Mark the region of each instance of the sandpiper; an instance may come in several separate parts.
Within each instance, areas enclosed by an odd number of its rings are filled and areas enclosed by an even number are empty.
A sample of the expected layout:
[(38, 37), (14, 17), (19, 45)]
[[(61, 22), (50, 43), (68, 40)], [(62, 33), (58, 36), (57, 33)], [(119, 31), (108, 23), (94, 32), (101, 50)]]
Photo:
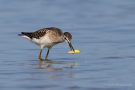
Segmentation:
[(70, 48), (70, 49), (74, 51), (74, 49), (71, 43), (72, 36), (69, 32), (65, 32), (63, 33), (61, 29), (54, 27), (50, 27), (46, 28), (40, 29), (34, 32), (20, 32), (22, 33), (18, 35), (21, 36), (25, 38), (39, 46), (41, 50), (40, 51), (39, 56), (39, 60), (43, 60), (42, 57), (42, 51), (44, 48), (48, 48), (47, 54), (46, 55), (45, 60), (48, 60), (48, 57), (50, 49), (55, 45), (59, 43), (61, 43), (65, 41), (66, 42), (67, 42)]

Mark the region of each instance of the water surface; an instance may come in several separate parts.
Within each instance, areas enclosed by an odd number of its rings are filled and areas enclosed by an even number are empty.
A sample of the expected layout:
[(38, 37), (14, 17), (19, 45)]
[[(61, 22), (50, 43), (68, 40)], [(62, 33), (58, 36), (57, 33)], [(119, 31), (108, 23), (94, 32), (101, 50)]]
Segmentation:
[[(0, 0), (0, 43), (1, 41), (0, 48), (0, 89), (3, 90), (46, 90), (44, 89), (51, 90), (135, 90), (135, 68), (134, 70), (135, 62), (135, 11), (135, 0), (56, 0), (4, 0)], [(26, 31), (29, 32), (37, 30), (44, 27), (48, 27), (51, 26), (55, 26), (60, 28), (64, 31), (72, 32), (73, 36), (73, 44), (76, 49), (80, 49), (81, 53), (76, 55), (66, 54), (69, 49), (66, 43), (58, 45), (51, 50), (49, 57), (50, 61), (45, 63), (45, 61), (41, 62), (38, 59), (39, 48), (35, 45), (16, 35), (22, 31)], [(43, 56), (45, 57), (46, 50), (45, 48)]]

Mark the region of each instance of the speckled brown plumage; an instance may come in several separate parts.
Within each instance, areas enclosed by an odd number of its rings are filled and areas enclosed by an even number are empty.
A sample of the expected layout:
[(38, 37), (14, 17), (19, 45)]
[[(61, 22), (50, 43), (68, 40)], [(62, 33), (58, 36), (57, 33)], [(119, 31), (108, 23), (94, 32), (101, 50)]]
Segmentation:
[(54, 32), (60, 36), (63, 34), (61, 30), (61, 29), (54, 27), (48, 27), (50, 28), (46, 28), (40, 29), (34, 32), (22, 32), (22, 34), (27, 36), (32, 39), (33, 38), (39, 39), (43, 36), (50, 30)]

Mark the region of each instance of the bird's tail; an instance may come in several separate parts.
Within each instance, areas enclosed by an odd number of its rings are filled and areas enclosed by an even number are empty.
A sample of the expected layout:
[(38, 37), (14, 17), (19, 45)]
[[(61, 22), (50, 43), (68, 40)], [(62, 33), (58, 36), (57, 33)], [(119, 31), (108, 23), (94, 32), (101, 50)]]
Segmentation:
[(28, 39), (32, 39), (32, 33), (28, 32), (21, 32), (21, 34), (17, 34), (20, 36)]

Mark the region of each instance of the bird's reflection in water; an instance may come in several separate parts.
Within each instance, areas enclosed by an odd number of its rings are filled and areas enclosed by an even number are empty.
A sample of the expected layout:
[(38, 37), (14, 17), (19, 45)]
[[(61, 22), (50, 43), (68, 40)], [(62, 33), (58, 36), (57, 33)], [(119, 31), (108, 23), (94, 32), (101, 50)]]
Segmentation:
[(49, 71), (61, 71), (65, 69), (66, 68), (73, 68), (79, 65), (79, 64), (75, 62), (72, 62), (68, 61), (70, 62), (65, 61), (51, 60), (45, 60), (43, 61), (39, 61), (39, 62), (38, 66), (39, 64), (38, 68), (41, 69), (45, 69)]

